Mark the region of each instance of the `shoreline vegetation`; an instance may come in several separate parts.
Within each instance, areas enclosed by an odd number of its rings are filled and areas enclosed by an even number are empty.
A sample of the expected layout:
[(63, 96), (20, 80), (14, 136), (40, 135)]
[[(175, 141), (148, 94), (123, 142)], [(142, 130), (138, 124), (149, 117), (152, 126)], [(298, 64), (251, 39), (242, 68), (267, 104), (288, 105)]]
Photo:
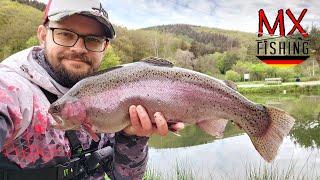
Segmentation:
[[(234, 179), (257, 180), (268, 180), (272, 179), (277, 180), (287, 180), (310, 179), (320, 179), (320, 171), (316, 169), (318, 163), (307, 158), (304, 164), (309, 164), (309, 166), (304, 166), (300, 168), (296, 168), (296, 163), (293, 159), (287, 167), (280, 168), (277, 162), (274, 162), (270, 164), (263, 162), (256, 164), (244, 163), (245, 171), (242, 175), (232, 174), (225, 174), (224, 176), (216, 174), (214, 168), (209, 176), (204, 179), (217, 179), (226, 180)], [(192, 180), (203, 179), (203, 174), (194, 170), (190, 164), (186, 165), (182, 163), (176, 162), (176, 166), (172, 174), (161, 174), (155, 169), (151, 167), (148, 168), (142, 180), (161, 180), (165, 179), (180, 180)], [(306, 169), (308, 169), (308, 172), (302, 172)], [(312, 165), (310, 165), (310, 160), (311, 162)]]
[(240, 84), (238, 84), (238, 91), (243, 94), (272, 94), (285, 94), (289, 93), (293, 94), (297, 94), (320, 93), (320, 81), (313, 81), (317, 83), (303, 84), (299, 83), (301, 82), (287, 84), (275, 85), (267, 85), (261, 84), (264, 82), (252, 84), (252, 86), (248, 85)]
[[(290, 136), (295, 142), (305, 148), (310, 148), (310, 154), (306, 153), (307, 158), (303, 159), (295, 157), (298, 154), (293, 154), (286, 157), (289, 162), (285, 163), (280, 159), (276, 160), (270, 164), (263, 161), (253, 162), (244, 160), (242, 164), (243, 170), (237, 171), (220, 172), (219, 167), (208, 167), (204, 170), (195, 167), (191, 159), (181, 160), (173, 160), (175, 165), (168, 171), (160, 171), (151, 165), (148, 166), (148, 169), (143, 179), (146, 180), (160, 180), (164, 179), (183, 180), (218, 179), (224, 179), (228, 180), (235, 179), (258, 180), (267, 180), (272, 179), (277, 180), (320, 179), (320, 169), (318, 168), (319, 160), (313, 157), (319, 156), (318, 144), (316, 143), (318, 135), (312, 136), (313, 131), (317, 133), (318, 121), (316, 119), (318, 111), (317, 100), (313, 96), (317, 97), (320, 92), (320, 85), (316, 83), (306, 83), (309, 84), (317, 84), (315, 85), (306, 85), (303, 83), (284, 83), (281, 85), (264, 85), (263, 82), (255, 82), (260, 86), (256, 87), (244, 87), (240, 90), (252, 89), (256, 89), (256, 92), (262, 88), (268, 88), (275, 92), (278, 91), (281, 93), (271, 93), (267, 94), (263, 90), (262, 93), (251, 93), (245, 94), (251, 99), (255, 99), (256, 96), (261, 98), (261, 96), (270, 101), (277, 100), (274, 102), (279, 102), (279, 97), (287, 101), (289, 100), (291, 106), (287, 107), (297, 119), (297, 124), (302, 124), (298, 127), (296, 126), (292, 136)], [(295, 94), (289, 93), (283, 96), (282, 88), (286, 88), (287, 92), (295, 92), (299, 91), (310, 92), (305, 94), (299, 93)], [(306, 137), (296, 135), (299, 133), (307, 133)], [(302, 100), (296, 97), (297, 94), (304, 99)], [(241, 83), (247, 85), (255, 83), (245, 82), (247, 83)], [(260, 100), (259, 103), (265, 104), (266, 102)], [(303, 126), (307, 126), (300, 129), (300, 126)], [(298, 103), (301, 108), (297, 107)], [(205, 174), (204, 171), (210, 172)]]
[[(266, 65), (256, 58), (257, 46), (255, 33), (250, 33), (183, 24), (173, 24), (150, 27), (143, 29), (131, 30), (121, 26), (115, 26), (118, 37), (110, 44), (101, 65), (101, 70), (122, 64), (134, 62), (144, 58), (153, 56), (165, 58), (173, 62), (176, 66), (193, 70), (224, 80), (235, 81), (238, 85), (238, 91), (245, 96), (261, 97), (278, 96), (282, 98), (292, 98), (291, 94), (320, 94), (320, 57), (319, 38), (320, 27), (310, 27), (308, 31), (310, 38), (310, 58), (301, 64), (290, 68), (279, 68)], [(0, 62), (9, 56), (19, 51), (39, 44), (36, 35), (36, 30), (39, 24), (42, 24), (43, 10), (43, 5), (30, 0), (0, 0)], [(314, 173), (319, 165), (310, 160), (306, 160), (306, 164), (311, 167), (310, 173), (301, 173), (301, 169), (293, 169), (297, 163), (293, 162), (285, 169), (281, 169), (275, 164), (269, 165), (265, 163), (255, 164), (243, 164), (246, 168), (244, 178), (257, 180), (272, 179), (320, 179), (320, 172)], [(185, 180), (192, 179), (198, 179), (202, 174), (194, 167), (182, 162), (176, 162), (173, 178), (166, 174), (159, 174), (159, 170), (151, 167), (145, 174), (144, 180), (171, 179)], [(312, 126), (318, 127), (319, 122), (315, 125), (312, 121), (314, 110), (318, 112), (318, 100), (310, 106), (306, 103), (294, 111), (297, 116), (303, 114), (302, 118), (309, 121)], [(308, 133), (309, 142), (314, 142), (314, 139), (319, 139), (318, 129), (312, 129), (308, 127), (296, 130), (296, 134)], [(213, 172), (205, 179), (239, 179), (238, 175), (231, 172), (222, 177)], [(265, 78), (282, 78), (284, 83), (271, 85), (264, 82)], [(250, 82), (243, 82), (245, 73), (250, 75)], [(194, 139), (194, 135), (186, 138), (191, 143)], [(198, 142), (206, 142), (206, 138), (198, 139)], [(229, 131), (231, 136), (239, 131)], [(316, 133), (315, 138), (311, 138), (310, 133)], [(299, 78), (301, 82), (292, 82)], [(180, 145), (175, 141), (175, 145)], [(278, 103), (276, 99), (274, 103)]]

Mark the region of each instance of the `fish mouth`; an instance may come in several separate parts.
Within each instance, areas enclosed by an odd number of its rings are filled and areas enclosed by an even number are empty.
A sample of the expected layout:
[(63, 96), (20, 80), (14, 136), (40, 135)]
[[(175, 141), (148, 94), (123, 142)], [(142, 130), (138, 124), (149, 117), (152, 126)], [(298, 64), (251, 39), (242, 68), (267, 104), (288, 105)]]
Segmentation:
[(55, 114), (51, 114), (54, 120), (53, 128), (54, 127), (56, 129), (65, 130), (63, 131), (70, 130), (80, 130), (82, 126), (82, 124), (74, 123), (76, 122), (69, 119), (64, 119), (60, 114), (54, 113)]

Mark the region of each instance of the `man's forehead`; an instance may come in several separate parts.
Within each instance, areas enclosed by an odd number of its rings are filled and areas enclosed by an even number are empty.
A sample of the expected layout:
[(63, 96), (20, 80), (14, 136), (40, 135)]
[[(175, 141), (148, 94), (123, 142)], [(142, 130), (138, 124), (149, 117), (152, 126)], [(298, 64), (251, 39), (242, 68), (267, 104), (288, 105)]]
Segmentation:
[(49, 21), (49, 24), (47, 24), (51, 27), (53, 26), (57, 28), (62, 28), (74, 31), (75, 32), (76, 32), (84, 34), (89, 34), (104, 35), (104, 28), (102, 24), (98, 21), (95, 19), (88, 16), (80, 15), (73, 15), (63, 19), (60, 21)]

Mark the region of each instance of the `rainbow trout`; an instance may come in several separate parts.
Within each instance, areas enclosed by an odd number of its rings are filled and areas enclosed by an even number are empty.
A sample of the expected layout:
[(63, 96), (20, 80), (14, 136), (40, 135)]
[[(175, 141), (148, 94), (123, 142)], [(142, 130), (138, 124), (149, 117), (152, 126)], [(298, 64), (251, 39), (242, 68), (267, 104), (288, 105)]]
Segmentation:
[(131, 124), (128, 111), (130, 105), (140, 105), (144, 106), (150, 115), (160, 111), (169, 122), (183, 122), (187, 124), (196, 124), (207, 133), (213, 136), (222, 137), (227, 121), (231, 120), (244, 130), (249, 136), (254, 146), (264, 159), (270, 163), (275, 157), (284, 137), (288, 134), (294, 123), (294, 119), (285, 112), (276, 108), (257, 104), (247, 99), (225, 82), (197, 72), (173, 66), (171, 62), (158, 58), (149, 58), (138, 62), (127, 64), (109, 69), (84, 79), (80, 81), (63, 96), (51, 105), (49, 111), (52, 115), (57, 123), (54, 127), (64, 130), (76, 130), (83, 128), (89, 133), (94, 140), (97, 140), (96, 132), (113, 133), (121, 130)]

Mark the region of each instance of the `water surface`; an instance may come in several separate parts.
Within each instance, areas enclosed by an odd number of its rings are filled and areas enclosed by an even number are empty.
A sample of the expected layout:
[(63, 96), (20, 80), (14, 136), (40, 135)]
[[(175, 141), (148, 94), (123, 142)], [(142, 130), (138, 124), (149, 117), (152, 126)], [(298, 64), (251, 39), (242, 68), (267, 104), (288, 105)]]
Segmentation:
[(296, 123), (288, 136), (284, 139), (284, 143), (280, 147), (279, 152), (275, 160), (269, 164), (264, 161), (253, 146), (248, 136), (231, 123), (228, 123), (223, 139), (217, 139), (206, 134), (194, 126), (189, 126), (182, 132), (180, 137), (170, 134), (165, 137), (154, 136), (150, 140), (150, 154), (148, 166), (161, 176), (161, 179), (177, 179), (177, 172), (183, 171), (187, 172), (188, 176), (192, 176), (196, 179), (246, 179), (250, 177), (250, 174), (271, 174), (275, 177), (282, 177), (289, 176), (289, 179), (293, 178), (314, 179), (320, 178), (320, 113), (320, 95), (314, 94), (308, 95), (246, 95), (246, 97), (255, 102), (277, 107), (286, 111), (296, 119)]

